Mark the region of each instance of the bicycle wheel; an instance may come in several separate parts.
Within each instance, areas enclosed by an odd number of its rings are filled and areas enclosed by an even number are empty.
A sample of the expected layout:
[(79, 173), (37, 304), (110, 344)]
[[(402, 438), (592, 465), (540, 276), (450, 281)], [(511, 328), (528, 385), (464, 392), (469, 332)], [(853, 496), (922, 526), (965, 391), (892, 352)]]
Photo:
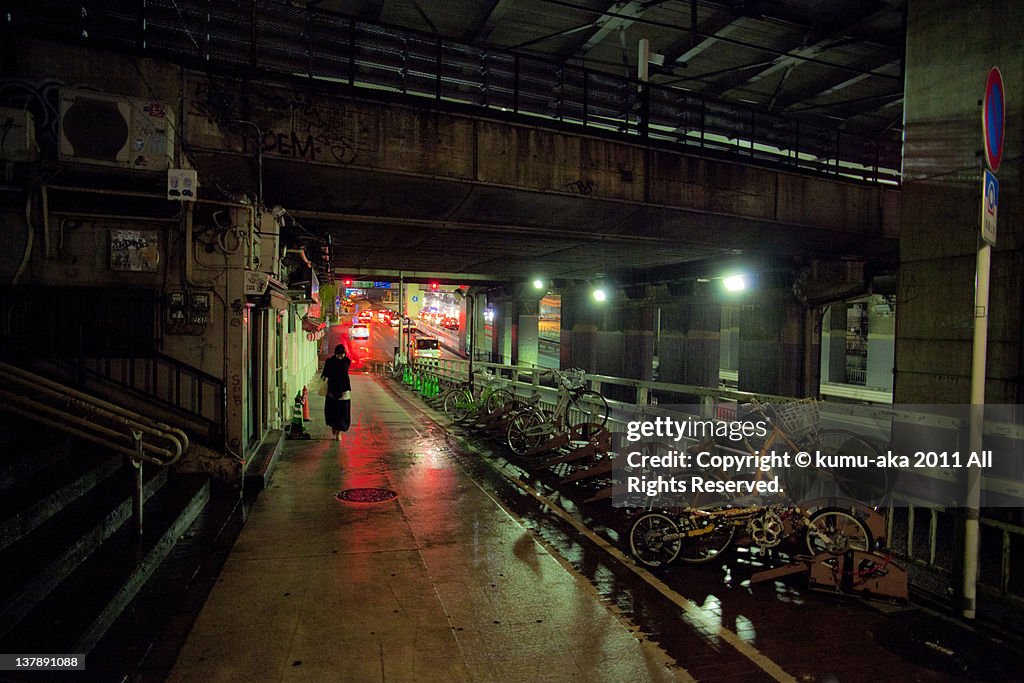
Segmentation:
[(656, 568), (664, 566), (672, 562), (679, 556), (680, 548), (682, 544), (679, 538), (666, 541), (664, 537), (668, 534), (679, 534), (678, 525), (669, 517), (661, 513), (648, 512), (639, 516), (630, 527), (629, 536), (629, 548), (632, 555), (640, 564), (650, 568)]
[(515, 396), (509, 390), (503, 389), (497, 389), (488, 395), (484, 405), (487, 414), (493, 414), (505, 406), (515, 402)]
[(823, 508), (810, 515), (805, 533), (805, 543), (812, 556), (826, 552), (836, 555), (842, 554), (848, 550), (856, 550), (871, 551), (874, 539), (866, 524), (850, 510), (838, 508)]
[(456, 387), (446, 393), (443, 402), (443, 408), (446, 415), (455, 422), (459, 422), (467, 418), (474, 406), (474, 401), (472, 396), (468, 390)]
[(859, 435), (844, 430), (830, 429), (822, 431), (819, 435), (820, 450), (823, 456), (847, 457), (851, 463), (859, 462), (854, 458), (867, 458), (871, 464), (867, 467), (853, 466), (831, 467), (829, 472), (839, 493), (863, 502), (871, 506), (883, 505), (892, 489), (894, 473), (887, 468), (874, 466), (875, 459), (882, 455), (879, 448)]
[(695, 530), (702, 532), (695, 535), (689, 536), (684, 540), (678, 557), (683, 561), (689, 563), (702, 563), (710, 561), (716, 558), (730, 546), (735, 534), (735, 526), (727, 521), (717, 521), (712, 518), (702, 518), (698, 516), (693, 516)]
[(570, 430), (582, 425), (593, 424), (603, 427), (607, 422), (609, 411), (608, 403), (602, 394), (591, 390), (586, 390), (572, 397), (568, 410), (567, 421)]
[(525, 409), (513, 415), (506, 430), (506, 441), (509, 447), (516, 455), (523, 456), (531, 450), (542, 444), (546, 437), (544, 427), (546, 420), (538, 411), (531, 409)]

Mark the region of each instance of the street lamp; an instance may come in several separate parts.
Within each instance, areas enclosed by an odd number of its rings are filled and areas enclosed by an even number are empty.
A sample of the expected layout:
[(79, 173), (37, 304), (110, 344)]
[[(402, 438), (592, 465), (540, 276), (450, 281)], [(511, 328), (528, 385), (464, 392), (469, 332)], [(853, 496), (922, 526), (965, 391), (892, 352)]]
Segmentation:
[(728, 276), (723, 278), (723, 285), (727, 291), (734, 292), (743, 291), (746, 287), (746, 278), (741, 274)]

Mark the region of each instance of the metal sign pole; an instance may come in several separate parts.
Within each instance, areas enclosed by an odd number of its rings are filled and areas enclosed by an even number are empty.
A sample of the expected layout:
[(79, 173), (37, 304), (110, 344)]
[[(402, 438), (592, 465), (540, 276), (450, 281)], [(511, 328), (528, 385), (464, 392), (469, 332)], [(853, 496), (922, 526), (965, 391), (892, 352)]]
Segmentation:
[[(975, 311), (970, 402), (970, 416), (969, 449), (972, 454), (981, 453), (984, 418), (985, 386), (987, 351), (988, 311), (991, 253), (991, 246), (982, 240), (977, 253)], [(966, 471), (966, 480), (963, 583), (963, 618), (975, 619), (976, 605), (976, 588), (978, 569), (981, 472), (979, 465), (969, 465)]]
[(991, 251), (995, 243), (998, 199), (998, 182), (995, 176), (1003, 157), (1005, 122), (1005, 96), (1001, 74), (997, 67), (992, 67), (988, 73), (982, 111), (982, 134), (986, 167), (982, 174), (983, 185), (981, 215), (981, 228), (977, 255), (973, 347), (971, 375), (969, 434), (970, 456), (966, 473), (963, 579), (962, 590), (963, 597), (962, 616), (966, 619), (975, 619), (980, 535), (981, 467), (973, 456), (982, 452), (983, 439)]

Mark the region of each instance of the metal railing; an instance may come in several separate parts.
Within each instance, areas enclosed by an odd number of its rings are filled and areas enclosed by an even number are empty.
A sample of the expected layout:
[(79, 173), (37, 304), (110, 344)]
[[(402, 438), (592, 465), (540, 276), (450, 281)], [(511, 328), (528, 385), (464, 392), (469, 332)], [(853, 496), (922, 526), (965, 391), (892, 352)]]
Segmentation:
[(132, 459), (164, 467), (174, 464), (189, 447), (188, 437), (182, 430), (165, 424), (8, 364), (0, 362), (0, 397), (3, 401), (2, 410), (39, 422), (75, 437), (99, 444)]
[[(538, 117), (587, 130), (685, 148), (706, 155), (717, 155), (808, 172), (871, 182), (899, 183), (903, 141), (896, 130), (872, 138), (813, 124), (788, 115), (675, 88), (641, 83), (636, 79), (467, 44), (273, 0), (41, 0), (13, 5), (3, 20), (15, 35), (40, 35), (78, 44), (151, 56), (214, 73), (223, 72), (300, 79), (323, 88), (343, 87), (398, 93), (499, 116)], [(588, 194), (586, 183), (571, 190)]]
[(207, 423), (211, 435), (224, 434), (224, 410), (226, 403), (226, 386), (221, 379), (197, 369), (176, 359), (158, 352), (142, 356), (79, 358), (78, 365), (83, 371), (127, 389), (141, 393), (146, 399), (184, 412)]
[(132, 515), (135, 534), (141, 536), (143, 528), (144, 489), (142, 463), (165, 467), (174, 464), (188, 449), (189, 441), (185, 432), (116, 405), (5, 363), (0, 363), (0, 409), (96, 444), (126, 457), (134, 469), (134, 482), (132, 492)]

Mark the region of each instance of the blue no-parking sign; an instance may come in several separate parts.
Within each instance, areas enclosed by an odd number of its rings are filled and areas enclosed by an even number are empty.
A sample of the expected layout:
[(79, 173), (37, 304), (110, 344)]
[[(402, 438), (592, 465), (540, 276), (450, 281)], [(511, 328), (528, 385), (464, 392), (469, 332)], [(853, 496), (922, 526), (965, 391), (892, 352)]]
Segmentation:
[(982, 116), (984, 147), (986, 163), (993, 173), (997, 171), (1001, 162), (1004, 144), (1005, 110), (1005, 96), (1001, 74), (997, 67), (992, 67), (988, 76), (985, 91)]

